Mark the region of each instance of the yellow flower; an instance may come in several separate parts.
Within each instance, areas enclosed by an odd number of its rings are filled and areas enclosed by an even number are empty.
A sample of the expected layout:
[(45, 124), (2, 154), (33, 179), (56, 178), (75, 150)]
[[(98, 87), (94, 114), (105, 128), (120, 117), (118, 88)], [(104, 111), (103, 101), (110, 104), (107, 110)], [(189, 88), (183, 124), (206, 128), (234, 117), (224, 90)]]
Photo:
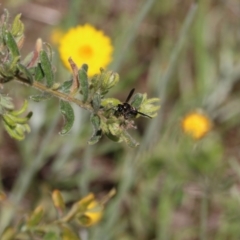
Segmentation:
[(92, 26), (87, 24), (73, 28), (72, 28), (63, 36), (60, 42), (59, 50), (61, 58), (65, 66), (70, 70), (71, 70), (68, 60), (70, 56), (78, 66), (80, 66), (85, 63), (89, 66), (88, 72), (89, 76), (93, 76), (94, 74), (99, 73), (99, 70), (101, 67), (104, 68), (111, 62), (112, 58), (113, 47), (111, 43), (111, 39), (107, 36), (101, 31), (96, 29)]
[(209, 132), (212, 126), (212, 123), (210, 119), (204, 114), (200, 112), (197, 111), (187, 114), (182, 121), (182, 128), (184, 132), (190, 135), (195, 139), (199, 139), (203, 137), (205, 134)]
[(77, 216), (77, 219), (80, 225), (87, 227), (91, 226), (99, 222), (101, 219), (103, 215), (103, 205), (99, 202), (95, 200), (95, 198), (94, 194), (91, 193), (87, 195), (87, 196), (80, 200), (78, 204), (85, 208), (85, 211)]

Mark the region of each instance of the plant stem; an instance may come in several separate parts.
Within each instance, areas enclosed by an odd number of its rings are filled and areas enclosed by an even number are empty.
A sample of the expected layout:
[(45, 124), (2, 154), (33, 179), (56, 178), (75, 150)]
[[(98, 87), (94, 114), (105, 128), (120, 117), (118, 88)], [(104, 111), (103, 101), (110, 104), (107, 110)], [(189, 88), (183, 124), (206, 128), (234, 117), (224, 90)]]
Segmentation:
[(90, 104), (84, 103), (80, 100), (76, 98), (75, 97), (59, 91), (54, 89), (48, 88), (40, 82), (34, 81), (32, 85), (29, 84), (26, 79), (22, 78), (16, 78), (15, 80), (21, 83), (32, 87), (45, 93), (48, 93), (55, 97), (69, 102), (74, 103), (80, 107), (86, 110), (92, 111), (92, 108)]

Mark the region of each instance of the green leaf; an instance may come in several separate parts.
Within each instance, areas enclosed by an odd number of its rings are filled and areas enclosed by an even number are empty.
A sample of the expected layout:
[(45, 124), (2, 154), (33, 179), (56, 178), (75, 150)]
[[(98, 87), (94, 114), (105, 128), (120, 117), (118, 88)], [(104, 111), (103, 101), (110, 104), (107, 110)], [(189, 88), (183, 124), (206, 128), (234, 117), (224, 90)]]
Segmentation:
[(40, 62), (46, 81), (46, 85), (49, 89), (50, 88), (53, 86), (54, 80), (54, 76), (51, 63), (47, 54), (46, 51), (42, 50), (40, 52)]
[(96, 112), (100, 109), (101, 103), (101, 97), (99, 93), (97, 93), (93, 96), (92, 105), (95, 112)]
[(80, 67), (83, 69), (87, 72), (88, 70), (88, 65), (86, 64), (84, 64)]
[(101, 121), (99, 116), (95, 114), (91, 116), (90, 120), (92, 124), (92, 125), (94, 128), (94, 130), (99, 130), (100, 128)]
[(88, 99), (89, 90), (89, 86), (87, 72), (87, 65), (85, 64), (84, 63), (80, 69), (79, 69), (78, 73), (78, 77), (80, 84), (80, 89), (83, 96), (83, 102), (86, 102)]
[(44, 44), (46, 48), (46, 49), (50, 62), (52, 62), (53, 54), (52, 46), (48, 43), (46, 41)]
[(102, 131), (100, 127), (101, 123), (101, 121), (98, 115), (95, 114), (91, 116), (90, 120), (92, 124), (93, 130), (93, 134), (89, 141), (88, 140), (88, 144), (92, 145), (98, 142), (99, 140), (102, 136)]
[(65, 123), (60, 133), (62, 135), (63, 135), (69, 132), (71, 129), (73, 125), (75, 117), (73, 109), (69, 103), (69, 102), (61, 100), (60, 101), (60, 110), (64, 118), (65, 122)]
[(4, 34), (4, 39), (7, 46), (11, 54), (13, 59), (16, 57), (19, 57), (20, 55), (20, 53), (16, 42), (12, 34), (10, 34), (12, 33), (8, 31), (4, 31), (6, 32), (2, 34)]
[(38, 63), (36, 67), (34, 68), (35, 74), (34, 72), (35, 77), (35, 81), (42, 82), (44, 81), (42, 81), (44, 77), (44, 73), (40, 63)]
[(18, 14), (14, 19), (13, 24), (12, 22), (12, 27), (11, 29), (12, 35), (16, 37), (22, 35), (24, 32), (24, 25), (20, 19), (21, 18), (21, 14)]
[(89, 145), (94, 145), (95, 144), (101, 139), (102, 135), (102, 130), (99, 130), (95, 132), (94, 135), (92, 135), (88, 142)]
[(34, 95), (30, 96), (30, 99), (36, 102), (38, 102), (48, 100), (52, 97), (52, 95), (47, 93), (45, 93), (38, 95)]
[(69, 93), (70, 91), (71, 85), (72, 87), (73, 80), (69, 80), (64, 82), (63, 83), (59, 88), (58, 90), (64, 93)]
[(33, 84), (33, 77), (31, 73), (25, 66), (20, 63), (19, 64), (18, 62), (17, 67), (21, 74), (22, 73), (27, 79), (29, 84)]
[(16, 73), (16, 66), (15, 64), (14, 69), (12, 69), (10, 68), (14, 66), (12, 64), (12, 66), (10, 65), (14, 62), (12, 61), (13, 62), (3, 63), (0, 65), (0, 74), (1, 78), (0, 79), (0, 83), (5, 83), (10, 81), (13, 80)]
[(5, 65), (6, 72), (7, 70), (10, 74), (14, 75), (16, 74), (17, 66), (18, 63), (20, 59), (20, 56), (16, 56), (18, 57), (12, 58), (12, 61), (7, 64), (7, 66)]

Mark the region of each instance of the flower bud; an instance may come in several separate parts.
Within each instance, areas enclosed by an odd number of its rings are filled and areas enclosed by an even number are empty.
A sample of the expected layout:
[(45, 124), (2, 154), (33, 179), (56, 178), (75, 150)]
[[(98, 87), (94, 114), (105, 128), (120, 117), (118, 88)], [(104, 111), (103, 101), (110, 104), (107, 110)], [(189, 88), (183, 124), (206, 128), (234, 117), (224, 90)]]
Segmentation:
[(117, 84), (119, 80), (119, 74), (111, 71), (105, 72), (103, 70), (102, 75), (103, 75), (102, 78), (103, 79), (101, 87), (102, 92), (105, 93), (111, 88)]
[(65, 205), (61, 192), (58, 190), (54, 190), (52, 194), (52, 197), (53, 203), (55, 207), (61, 215), (63, 213), (65, 209)]

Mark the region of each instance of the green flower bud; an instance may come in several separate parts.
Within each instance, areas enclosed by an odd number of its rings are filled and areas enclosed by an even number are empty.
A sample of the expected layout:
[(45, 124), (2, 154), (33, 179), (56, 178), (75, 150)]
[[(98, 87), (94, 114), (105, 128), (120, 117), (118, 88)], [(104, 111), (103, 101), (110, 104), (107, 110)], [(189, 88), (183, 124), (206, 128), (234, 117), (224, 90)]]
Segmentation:
[(102, 94), (104, 94), (108, 92), (108, 90), (117, 84), (119, 80), (119, 74), (111, 71), (106, 72), (104, 71), (100, 74), (102, 75), (101, 80), (102, 78), (101, 90)]

